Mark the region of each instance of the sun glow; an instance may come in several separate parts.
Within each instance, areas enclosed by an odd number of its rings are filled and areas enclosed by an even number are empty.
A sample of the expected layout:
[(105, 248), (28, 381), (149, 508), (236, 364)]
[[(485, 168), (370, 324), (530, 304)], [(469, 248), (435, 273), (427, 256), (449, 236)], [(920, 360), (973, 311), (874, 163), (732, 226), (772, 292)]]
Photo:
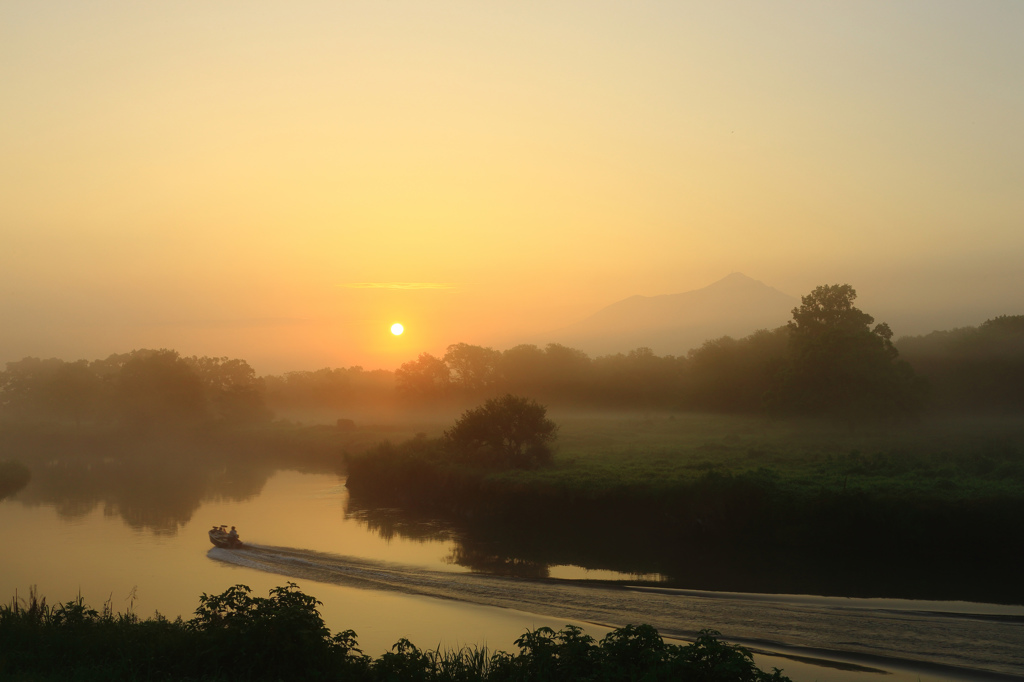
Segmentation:
[(404, 328), (402, 324), (398, 323), (394, 323), (391, 327), (391, 333), (396, 336), (400, 335), (404, 332)]

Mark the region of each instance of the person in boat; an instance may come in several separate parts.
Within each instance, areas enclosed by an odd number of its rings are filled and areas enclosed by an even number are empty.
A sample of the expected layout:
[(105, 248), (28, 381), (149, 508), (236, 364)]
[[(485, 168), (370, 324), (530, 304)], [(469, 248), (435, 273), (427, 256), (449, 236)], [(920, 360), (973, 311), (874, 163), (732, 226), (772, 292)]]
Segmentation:
[(230, 541), (237, 541), (239, 537), (238, 533), (235, 527), (236, 526), (232, 526), (230, 531), (228, 534)]

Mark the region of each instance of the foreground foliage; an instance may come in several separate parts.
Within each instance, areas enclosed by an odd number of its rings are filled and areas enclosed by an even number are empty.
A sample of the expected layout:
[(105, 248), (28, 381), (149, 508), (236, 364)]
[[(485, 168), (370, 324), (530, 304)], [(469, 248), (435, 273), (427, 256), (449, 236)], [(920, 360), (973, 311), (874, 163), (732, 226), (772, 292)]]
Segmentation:
[(0, 678), (16, 680), (108, 680), (112, 679), (261, 680), (473, 681), (512, 682), (531, 680), (599, 681), (634, 680), (691, 680), (705, 682), (752, 682), (788, 680), (776, 669), (770, 674), (757, 669), (748, 650), (722, 642), (714, 631), (701, 631), (692, 645), (682, 646), (665, 643), (654, 627), (630, 625), (613, 631), (598, 641), (571, 625), (559, 631), (544, 627), (528, 632), (515, 641), (517, 654), (469, 647), (458, 651), (422, 650), (403, 638), (377, 660), (363, 654), (357, 647), (356, 635), (350, 629), (332, 636), (317, 609), (321, 603), (291, 583), (271, 590), (268, 598), (252, 597), (250, 588), (239, 584), (218, 595), (202, 595), (194, 618), (187, 621), (161, 618), (142, 620), (133, 614), (113, 614), (108, 604), (100, 613), (78, 600), (52, 607), (32, 593), (27, 601), (0, 606)]

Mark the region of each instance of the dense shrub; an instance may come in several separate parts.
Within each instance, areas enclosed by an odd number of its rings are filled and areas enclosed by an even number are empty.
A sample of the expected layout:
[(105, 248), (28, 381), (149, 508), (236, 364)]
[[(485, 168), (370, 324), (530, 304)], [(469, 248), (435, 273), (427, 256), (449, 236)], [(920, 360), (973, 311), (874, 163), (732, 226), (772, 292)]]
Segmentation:
[(748, 650), (721, 641), (717, 632), (703, 630), (691, 646), (667, 645), (653, 627), (631, 625), (612, 631), (598, 642), (571, 624), (558, 632), (546, 627), (527, 632), (515, 642), (518, 654), (469, 647), (458, 651), (422, 650), (404, 638), (376, 661), (358, 651), (355, 633), (349, 630), (331, 636), (317, 609), (320, 603), (291, 583), (271, 590), (269, 598), (251, 598), (249, 588), (239, 584), (218, 595), (202, 595), (195, 617), (189, 621), (141, 620), (131, 614), (113, 614), (108, 606), (100, 613), (77, 600), (52, 608), (32, 594), (26, 604), (17, 600), (0, 607), (0, 675), (3, 679), (46, 680), (169, 679), (180, 680), (337, 680), (378, 682), (445, 680), (469, 682), (572, 681), (600, 682), (633, 681), (755, 682), (788, 680), (777, 670), (767, 674), (757, 668)]
[(558, 426), (546, 416), (546, 409), (534, 400), (507, 394), (502, 397), (488, 400), (480, 407), (466, 411), (444, 435), (445, 443), (452, 449), (483, 463), (500, 466), (526, 468), (551, 462), (551, 454), (548, 444), (556, 438)]

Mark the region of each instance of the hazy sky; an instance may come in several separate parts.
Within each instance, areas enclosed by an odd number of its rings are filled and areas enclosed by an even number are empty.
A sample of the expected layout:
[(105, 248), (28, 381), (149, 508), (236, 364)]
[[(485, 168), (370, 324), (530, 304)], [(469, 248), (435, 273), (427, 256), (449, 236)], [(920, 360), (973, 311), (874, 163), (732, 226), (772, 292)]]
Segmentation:
[[(30, 355), (89, 359), (141, 347), (168, 347), (191, 354), (244, 357), (261, 373), (351, 365), (388, 368), (459, 341), (503, 347), (572, 322), (624, 297), (691, 291), (737, 270), (796, 296), (824, 283), (849, 283), (859, 290), (861, 308), (891, 322), (897, 335), (1024, 312), (1024, 2), (861, 1), (839, 2), (261, 2), (24, 2), (5, 0), (0, 12), (0, 363)], [(407, 326), (402, 338), (388, 332), (395, 320)]]

